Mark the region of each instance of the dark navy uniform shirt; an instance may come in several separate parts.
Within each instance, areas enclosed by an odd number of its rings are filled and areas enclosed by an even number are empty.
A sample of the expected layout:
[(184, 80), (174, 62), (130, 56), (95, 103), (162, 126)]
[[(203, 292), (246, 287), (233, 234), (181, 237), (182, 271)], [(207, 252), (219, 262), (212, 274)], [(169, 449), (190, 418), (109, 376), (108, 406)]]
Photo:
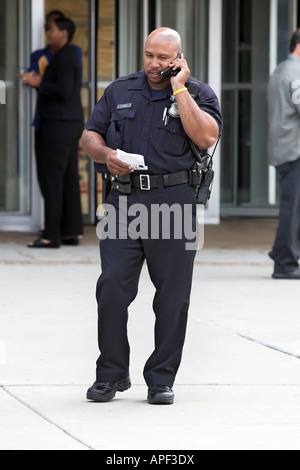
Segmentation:
[[(152, 96), (144, 70), (116, 80), (107, 88), (103, 96), (96, 106), (85, 127), (87, 130), (99, 133), (104, 139), (109, 147), (116, 148), (115, 136), (111, 131), (114, 127), (113, 123), (117, 122), (121, 136), (121, 149), (126, 152), (134, 153), (143, 155), (150, 174), (161, 174), (172, 173), (192, 168), (195, 161), (195, 157), (192, 152), (185, 132), (180, 119), (170, 116), (166, 125), (163, 119), (165, 108), (169, 109), (172, 103), (170, 99), (173, 93), (171, 86)], [(215, 119), (221, 132), (222, 126), (222, 118), (218, 99), (213, 91), (209, 86), (191, 77), (187, 80), (199, 83), (200, 88), (196, 101), (199, 107)], [(96, 163), (96, 170), (101, 171), (101, 165), (97, 167)]]

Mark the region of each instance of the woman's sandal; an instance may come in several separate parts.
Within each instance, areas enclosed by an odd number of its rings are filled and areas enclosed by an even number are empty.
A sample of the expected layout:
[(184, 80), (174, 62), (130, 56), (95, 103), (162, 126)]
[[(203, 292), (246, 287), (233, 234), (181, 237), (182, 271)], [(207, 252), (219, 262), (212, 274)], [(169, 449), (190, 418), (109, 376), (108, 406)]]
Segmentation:
[(51, 242), (47, 243), (45, 242), (41, 239), (38, 239), (33, 242), (29, 243), (27, 246), (30, 248), (58, 248), (61, 246), (57, 243)]

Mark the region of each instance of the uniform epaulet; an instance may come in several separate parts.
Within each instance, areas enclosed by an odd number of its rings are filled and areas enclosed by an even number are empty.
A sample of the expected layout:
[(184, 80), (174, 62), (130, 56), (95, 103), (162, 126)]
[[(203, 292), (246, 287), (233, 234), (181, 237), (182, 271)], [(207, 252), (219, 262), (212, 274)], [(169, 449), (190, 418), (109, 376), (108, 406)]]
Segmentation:
[(131, 80), (139, 79), (140, 77), (140, 72), (135, 72), (137, 73), (133, 73), (127, 76), (123, 76), (116, 79), (115, 82)]

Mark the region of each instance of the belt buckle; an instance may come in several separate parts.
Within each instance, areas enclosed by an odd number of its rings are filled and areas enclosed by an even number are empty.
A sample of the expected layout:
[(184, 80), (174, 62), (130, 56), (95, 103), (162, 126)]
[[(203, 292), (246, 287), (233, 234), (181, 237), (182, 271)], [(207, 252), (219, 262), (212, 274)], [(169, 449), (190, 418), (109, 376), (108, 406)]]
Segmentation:
[(150, 175), (140, 175), (140, 189), (146, 191), (150, 190), (151, 188), (150, 179)]

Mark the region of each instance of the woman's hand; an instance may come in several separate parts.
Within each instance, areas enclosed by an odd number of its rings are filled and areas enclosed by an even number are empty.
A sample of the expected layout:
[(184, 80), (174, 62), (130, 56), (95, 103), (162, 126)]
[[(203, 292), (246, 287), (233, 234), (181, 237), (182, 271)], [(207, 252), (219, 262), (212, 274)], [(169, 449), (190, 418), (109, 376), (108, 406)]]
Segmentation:
[(39, 74), (35, 73), (34, 73), (24, 72), (26, 73), (18, 74), (18, 76), (22, 82), (26, 85), (33, 86), (31, 87), (37, 88), (40, 86), (42, 79)]

